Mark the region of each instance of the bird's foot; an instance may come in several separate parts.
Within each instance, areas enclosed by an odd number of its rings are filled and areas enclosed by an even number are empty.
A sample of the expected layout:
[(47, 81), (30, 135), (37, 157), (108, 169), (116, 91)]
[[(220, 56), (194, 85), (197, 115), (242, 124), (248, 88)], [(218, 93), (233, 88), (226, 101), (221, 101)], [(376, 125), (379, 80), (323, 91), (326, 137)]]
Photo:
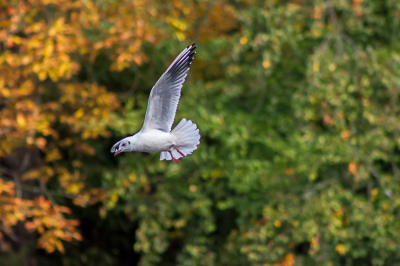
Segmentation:
[(170, 154), (172, 158), (172, 160), (178, 164), (180, 164), (180, 161), (179, 160), (174, 158), (171, 151), (169, 151)]
[(176, 147), (178, 146), (174, 146), (177, 151), (184, 157), (187, 157)]

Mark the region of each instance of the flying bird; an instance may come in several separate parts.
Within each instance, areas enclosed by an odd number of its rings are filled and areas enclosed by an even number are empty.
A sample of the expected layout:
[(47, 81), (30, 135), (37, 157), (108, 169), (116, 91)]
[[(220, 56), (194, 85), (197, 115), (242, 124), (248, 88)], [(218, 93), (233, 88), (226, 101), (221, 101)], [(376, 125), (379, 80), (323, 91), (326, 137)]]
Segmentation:
[(111, 151), (115, 156), (122, 152), (130, 152), (135, 151), (153, 153), (161, 152), (160, 160), (172, 160), (180, 165), (179, 159), (193, 153), (200, 141), (200, 134), (196, 124), (189, 120), (183, 118), (173, 130), (171, 130), (175, 118), (176, 112), (181, 94), (181, 89), (194, 56), (196, 52), (194, 52), (196, 46), (193, 44), (182, 51), (163, 74), (151, 90), (144, 122), (142, 129), (137, 133), (121, 140), (114, 144)]

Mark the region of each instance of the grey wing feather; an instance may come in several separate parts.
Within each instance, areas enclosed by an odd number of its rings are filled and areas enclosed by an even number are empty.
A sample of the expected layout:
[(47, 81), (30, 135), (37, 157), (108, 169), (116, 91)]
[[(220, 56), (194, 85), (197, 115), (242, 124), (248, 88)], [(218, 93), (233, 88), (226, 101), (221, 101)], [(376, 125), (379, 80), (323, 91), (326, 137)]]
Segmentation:
[(143, 132), (153, 129), (161, 130), (166, 132), (170, 132), (175, 118), (177, 108), (181, 94), (181, 90), (194, 55), (195, 43), (194, 45), (189, 46), (182, 51), (160, 78), (151, 90), (143, 128), (140, 130)]

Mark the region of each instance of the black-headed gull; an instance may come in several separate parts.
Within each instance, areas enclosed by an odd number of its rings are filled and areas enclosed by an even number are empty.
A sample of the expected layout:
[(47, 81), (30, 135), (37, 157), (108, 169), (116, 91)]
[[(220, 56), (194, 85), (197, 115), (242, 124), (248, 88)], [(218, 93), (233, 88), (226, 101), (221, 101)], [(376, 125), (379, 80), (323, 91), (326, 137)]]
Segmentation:
[(184, 118), (180, 121), (176, 127), (171, 131), (181, 93), (181, 89), (194, 56), (196, 46), (193, 44), (182, 51), (160, 78), (151, 90), (144, 122), (142, 129), (133, 136), (129, 136), (119, 141), (112, 147), (111, 152), (117, 155), (122, 152), (129, 152), (134, 151), (154, 153), (161, 152), (160, 160), (172, 160), (179, 164), (181, 163), (178, 159), (192, 153), (200, 142), (200, 137), (199, 130), (193, 122)]

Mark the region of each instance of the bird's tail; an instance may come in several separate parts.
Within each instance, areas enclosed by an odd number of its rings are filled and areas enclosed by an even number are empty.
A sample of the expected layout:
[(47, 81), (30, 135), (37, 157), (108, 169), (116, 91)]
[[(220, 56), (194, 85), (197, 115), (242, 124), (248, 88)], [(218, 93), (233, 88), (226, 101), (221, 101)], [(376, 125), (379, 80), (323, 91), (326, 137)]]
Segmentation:
[[(177, 137), (177, 147), (179, 151), (185, 155), (191, 154), (197, 149), (197, 145), (200, 144), (200, 137), (199, 130), (196, 125), (190, 120), (186, 120), (184, 117), (178, 124), (170, 133), (173, 134)], [(172, 160), (170, 153), (167, 151), (163, 151), (160, 156), (160, 160)], [(175, 148), (172, 151), (173, 158), (177, 159), (183, 157)]]

